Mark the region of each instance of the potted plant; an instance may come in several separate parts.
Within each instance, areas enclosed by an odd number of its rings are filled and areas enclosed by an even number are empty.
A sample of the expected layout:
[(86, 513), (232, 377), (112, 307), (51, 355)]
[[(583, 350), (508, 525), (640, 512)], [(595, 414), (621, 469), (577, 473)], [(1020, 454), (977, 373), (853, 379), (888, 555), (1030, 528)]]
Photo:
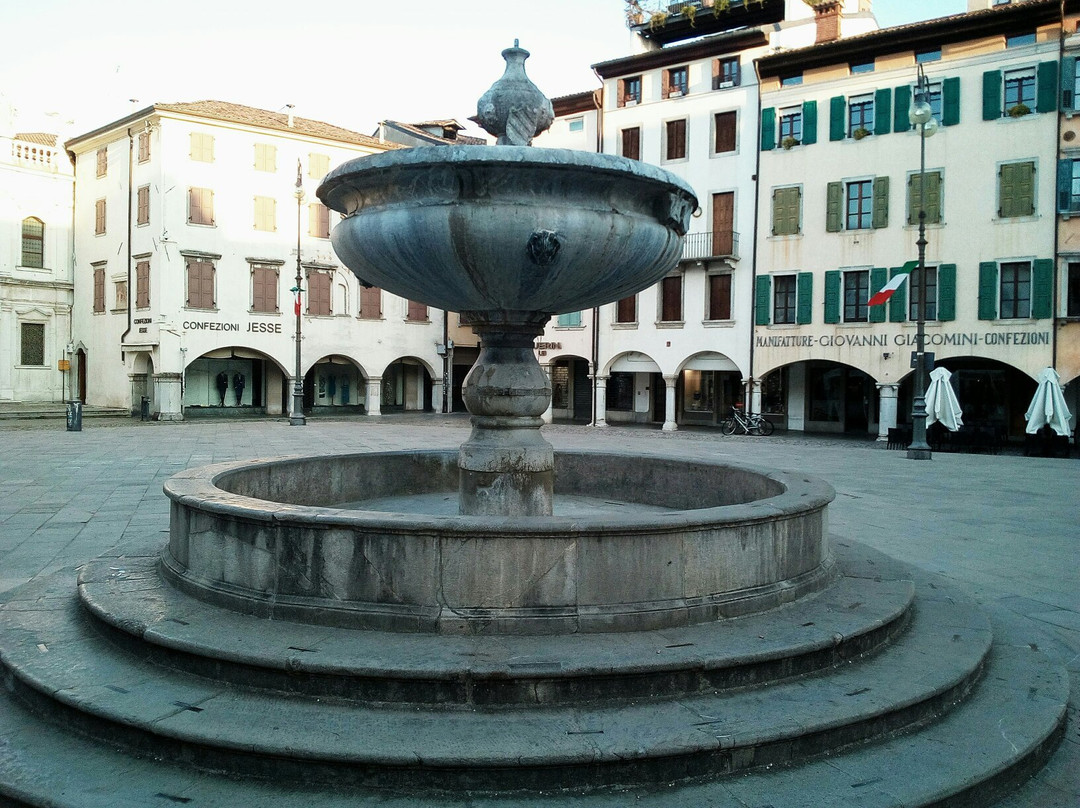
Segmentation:
[(1017, 118), (1030, 114), (1031, 110), (1027, 105), (1021, 102), (1009, 108), (1007, 112), (1010, 117)]
[(668, 12), (660, 11), (653, 11), (650, 17), (649, 24), (650, 30), (655, 31), (665, 26), (669, 15)]
[(781, 145), (785, 150), (789, 150), (796, 145), (800, 145), (801, 141), (791, 136), (787, 136), (781, 141)]
[(681, 12), (688, 20), (691, 26), (694, 27), (697, 10), (697, 6), (690, 4), (684, 4), (681, 8)]
[(860, 126), (852, 132), (852, 137), (856, 140), (860, 140), (871, 134), (869, 130), (865, 128)]

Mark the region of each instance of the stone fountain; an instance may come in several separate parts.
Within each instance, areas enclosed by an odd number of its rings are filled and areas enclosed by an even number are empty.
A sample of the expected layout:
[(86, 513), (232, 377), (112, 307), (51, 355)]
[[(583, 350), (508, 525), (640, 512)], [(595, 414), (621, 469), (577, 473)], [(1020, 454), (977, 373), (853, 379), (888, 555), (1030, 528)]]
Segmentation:
[[(1022, 642), (994, 642), (1002, 628), (941, 580), (910, 570), (851, 541), (829, 542), (830, 486), (807, 475), (667, 457), (553, 451), (539, 428), (551, 392), (531, 348), (551, 314), (609, 303), (656, 282), (676, 265), (695, 197), (688, 185), (663, 170), (613, 156), (531, 148), (528, 141), (552, 121), (550, 104), (524, 76), (525, 51), (514, 45), (503, 78), (481, 99), (477, 117), (500, 141), (493, 147), (416, 148), (350, 161), (324, 179), (319, 198), (346, 217), (334, 230), (334, 249), (363, 282), (460, 314), (482, 339), (482, 354), (464, 384), (473, 432), (459, 450), (325, 455), (226, 464), (181, 472), (166, 484), (172, 516), (168, 546), (101, 558), (82, 567), (74, 597), (69, 572), (33, 581), (0, 610), (0, 655), (6, 688), (41, 719), (34, 732), (12, 732), (1, 711), (0, 804), (28, 805), (401, 806), (698, 806), (839, 804), (855, 797), (862, 806), (982, 804), (1041, 765), (1062, 734), (1069, 689), (1065, 673)], [(953, 763), (913, 779), (929, 752)]]

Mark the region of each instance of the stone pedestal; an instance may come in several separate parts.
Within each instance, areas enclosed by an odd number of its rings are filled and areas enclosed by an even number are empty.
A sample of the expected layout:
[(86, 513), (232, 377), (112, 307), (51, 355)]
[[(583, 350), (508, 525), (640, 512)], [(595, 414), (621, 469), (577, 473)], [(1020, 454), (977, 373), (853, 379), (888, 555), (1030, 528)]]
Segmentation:
[(367, 379), (366, 390), (366, 412), (369, 417), (381, 417), (381, 401), (382, 377), (371, 377)]
[(154, 373), (153, 379), (155, 388), (154, 397), (156, 403), (158, 420), (165, 421), (183, 421), (182, 392), (182, 373)]
[(679, 378), (677, 375), (666, 375), (663, 377), (665, 384), (665, 420), (662, 426), (662, 431), (676, 431), (678, 428), (676, 418), (676, 384)]
[(879, 392), (878, 441), (888, 441), (888, 429), (897, 427), (898, 403), (898, 384), (877, 384)]
[(598, 427), (606, 427), (606, 387), (609, 376), (594, 375), (595, 389), (596, 412), (593, 426)]
[(541, 436), (542, 416), (550, 404), (551, 386), (533, 351), (534, 340), (541, 335), (549, 316), (530, 313), (464, 313), (460, 316), (463, 324), (471, 325), (481, 342), (480, 355), (463, 383), (463, 398), (472, 418), (472, 433), (459, 449), (460, 486), (459, 491), (459, 512), (466, 515), (536, 516), (552, 514), (554, 453), (551, 445)]

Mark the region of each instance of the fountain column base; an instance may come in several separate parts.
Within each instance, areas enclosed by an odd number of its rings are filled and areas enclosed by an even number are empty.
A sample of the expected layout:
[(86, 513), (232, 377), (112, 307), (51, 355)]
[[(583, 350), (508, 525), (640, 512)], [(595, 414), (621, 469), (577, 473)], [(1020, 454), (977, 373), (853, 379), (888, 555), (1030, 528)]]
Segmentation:
[(534, 339), (541, 334), (549, 315), (532, 313), (471, 313), (462, 313), (462, 323), (470, 325), (481, 340), (480, 355), (463, 383), (463, 398), (472, 417), (472, 433), (459, 449), (459, 512), (464, 515), (540, 516), (552, 515), (554, 456), (552, 446), (541, 436), (542, 416), (550, 401), (551, 387), (533, 352)]

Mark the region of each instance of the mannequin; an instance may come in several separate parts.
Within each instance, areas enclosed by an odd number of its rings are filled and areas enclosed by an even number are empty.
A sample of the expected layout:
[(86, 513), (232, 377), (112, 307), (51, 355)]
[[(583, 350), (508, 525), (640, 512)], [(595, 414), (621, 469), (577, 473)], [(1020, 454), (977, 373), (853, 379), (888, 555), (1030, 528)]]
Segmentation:
[(229, 382), (228, 375), (224, 370), (216, 376), (216, 383), (219, 396), (219, 406), (225, 406), (225, 398)]
[(246, 383), (246, 379), (244, 375), (240, 373), (236, 373), (233, 377), (233, 386), (235, 394), (235, 401), (237, 406), (240, 406), (242, 401), (244, 388)]

